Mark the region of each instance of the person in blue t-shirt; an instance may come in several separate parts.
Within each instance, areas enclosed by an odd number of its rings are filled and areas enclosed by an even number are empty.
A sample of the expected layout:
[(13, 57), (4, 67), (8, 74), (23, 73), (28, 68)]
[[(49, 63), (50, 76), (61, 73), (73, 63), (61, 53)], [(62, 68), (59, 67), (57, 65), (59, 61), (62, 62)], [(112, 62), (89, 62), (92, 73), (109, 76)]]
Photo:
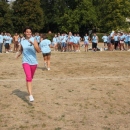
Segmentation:
[(47, 67), (48, 70), (50, 70), (50, 63), (51, 51), (50, 47), (51, 43), (51, 41), (47, 39), (47, 38), (46, 34), (42, 34), (44, 35), (41, 35), (41, 39), (42, 38), (40, 43), (39, 46), (41, 49), (43, 56), (44, 62), (44, 66)]
[(4, 35), (5, 45), (4, 43), (5, 49), (5, 53), (9, 53), (10, 46), (9, 45), (10, 40), (10, 36), (8, 32), (5, 37)]
[(22, 53), (23, 57), (22, 60), (22, 64), (26, 77), (26, 84), (29, 95), (29, 101), (32, 101), (30, 102), (34, 101), (34, 99), (32, 95), (32, 80), (34, 76), (35, 71), (37, 67), (38, 61), (37, 63), (36, 52), (38, 52), (38, 53), (42, 51), (40, 49), (37, 42), (33, 36), (32, 38), (32, 29), (30, 27), (26, 27), (23, 32), (25, 36), (25, 39), (21, 41), (19, 51), (20, 52), (15, 54), (17, 54), (16, 57), (17, 59)]
[(64, 52), (66, 51), (66, 37), (65, 32), (63, 35), (62, 33), (61, 44), (61, 51)]
[(1, 32), (0, 37), (0, 53), (2, 53), (3, 43), (4, 41), (3, 32)]
[(69, 32), (67, 40), (67, 49), (68, 51), (72, 51), (73, 49), (74, 39), (72, 33), (73, 32)]
[(114, 49), (117, 50), (119, 43), (119, 37), (115, 31), (114, 38)]
[(112, 46), (111, 41), (111, 37), (109, 33), (107, 36), (107, 42), (108, 50), (111, 51), (112, 51), (112, 47), (110, 46)]
[(79, 34), (77, 34), (78, 46), (78, 50), (80, 53), (80, 44), (81, 38)]
[(89, 37), (87, 33), (86, 33), (84, 37), (84, 40), (85, 52), (88, 52), (88, 47), (90, 38)]
[(128, 34), (126, 32), (124, 33), (125, 41), (124, 39), (125, 45), (125, 49), (127, 52), (128, 48)]
[(107, 48), (107, 35), (105, 33), (103, 37), (102, 37), (104, 44), (104, 50), (108, 49)]
[(58, 44), (57, 46), (58, 42), (58, 38), (56, 33), (52, 40), (52, 43), (54, 47), (54, 51), (58, 51)]
[(97, 50), (98, 38), (98, 37), (95, 32), (92, 37), (92, 50), (96, 52)]
[(123, 33), (121, 31), (119, 38), (120, 43), (119, 41), (120, 45), (120, 50), (123, 51), (124, 49), (124, 43), (125, 37)]
[(130, 51), (130, 33), (129, 31), (128, 38), (128, 51)]

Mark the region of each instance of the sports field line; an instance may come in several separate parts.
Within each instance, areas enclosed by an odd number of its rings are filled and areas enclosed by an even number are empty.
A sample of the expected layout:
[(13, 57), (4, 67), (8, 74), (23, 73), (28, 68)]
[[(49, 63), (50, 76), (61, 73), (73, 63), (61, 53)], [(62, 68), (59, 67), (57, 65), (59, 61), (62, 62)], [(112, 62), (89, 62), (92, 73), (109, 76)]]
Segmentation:
[[(93, 77), (75, 77), (71, 78), (73, 77), (68, 77), (54, 78), (34, 78), (33, 81), (39, 81), (52, 80), (56, 81), (57, 80), (61, 80), (59, 81), (64, 80), (88, 80), (103, 79), (114, 79), (112, 80), (117, 79), (129, 79), (130, 77), (130, 76), (95, 76)], [(0, 79), (0, 82), (14, 82), (25, 81), (25, 79)]]

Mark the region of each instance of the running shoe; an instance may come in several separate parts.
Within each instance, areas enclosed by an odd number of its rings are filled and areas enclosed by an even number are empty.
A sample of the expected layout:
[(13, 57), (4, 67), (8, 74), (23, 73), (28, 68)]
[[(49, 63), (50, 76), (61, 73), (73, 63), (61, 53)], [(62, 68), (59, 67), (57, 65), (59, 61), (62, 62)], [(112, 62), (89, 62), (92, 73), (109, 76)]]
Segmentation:
[(34, 101), (34, 99), (32, 95), (29, 96), (29, 101), (32, 102)]

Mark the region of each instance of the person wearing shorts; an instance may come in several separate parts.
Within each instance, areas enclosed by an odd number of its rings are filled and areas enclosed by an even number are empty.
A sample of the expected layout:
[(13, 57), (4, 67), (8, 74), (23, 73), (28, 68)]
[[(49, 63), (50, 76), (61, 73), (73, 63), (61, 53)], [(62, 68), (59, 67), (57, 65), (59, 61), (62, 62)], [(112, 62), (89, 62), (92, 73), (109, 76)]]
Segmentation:
[(78, 50), (80, 53), (80, 44), (81, 38), (79, 34), (77, 34), (78, 46)]
[(5, 53), (9, 53), (10, 45), (9, 46), (10, 37), (8, 32), (5, 38), (4, 36), (5, 41), (5, 45), (4, 43), (5, 49)]
[(107, 35), (105, 33), (103, 37), (102, 38), (102, 39), (104, 43), (104, 50), (106, 50), (107, 46)]
[(124, 34), (125, 40), (124, 39), (125, 45), (125, 49), (127, 52), (128, 48), (128, 34), (126, 33)]
[(123, 51), (124, 49), (124, 43), (125, 37), (121, 31), (119, 39), (120, 41), (120, 50)]
[(14, 48), (13, 51), (15, 52), (16, 51), (17, 52), (19, 47), (18, 38), (19, 40), (19, 36), (16, 32), (15, 35), (13, 37)]
[(78, 52), (78, 39), (76, 34), (74, 34), (73, 39), (73, 46), (74, 52)]
[(89, 39), (90, 41), (88, 34), (86, 33), (84, 37), (84, 40), (85, 52), (89, 52), (88, 51)]
[(74, 40), (73, 36), (71, 32), (69, 32), (68, 37), (68, 41), (67, 39), (68, 43), (68, 51), (72, 51), (73, 49)]
[(58, 51), (58, 44), (57, 46), (58, 41), (57, 34), (55, 34), (55, 36), (53, 38), (52, 42), (54, 47), (54, 51)]
[(98, 38), (98, 37), (95, 32), (92, 37), (92, 50), (96, 52), (97, 50)]
[(130, 51), (130, 33), (129, 31), (128, 38), (128, 51)]
[(112, 50), (111, 47), (111, 37), (109, 33), (107, 37), (107, 42), (108, 50), (111, 51)]
[(23, 55), (22, 62), (23, 69), (25, 73), (26, 77), (26, 84), (29, 96), (29, 100), (30, 102), (34, 101), (34, 98), (32, 94), (32, 82), (34, 75), (35, 71), (37, 67), (38, 62), (37, 61), (36, 52), (40, 53), (41, 52), (37, 42), (33, 36), (32, 38), (32, 31), (31, 27), (26, 27), (23, 32), (25, 36), (25, 39), (20, 42), (20, 46), (18, 54), (16, 53), (17, 54), (16, 57), (17, 59), (21, 54)]
[(41, 49), (43, 55), (44, 65), (46, 68), (47, 66), (47, 70), (50, 70), (50, 63), (51, 51), (50, 47), (51, 43), (51, 41), (47, 39), (47, 38), (46, 34), (42, 34), (41, 37), (42, 39), (39, 45), (39, 46)]
[(114, 38), (114, 49), (117, 50), (119, 43), (119, 35), (118, 37), (117, 33), (115, 33)]
[(114, 43), (115, 45), (114, 39), (115, 31), (112, 31), (110, 35), (111, 37), (111, 49), (113, 52), (114, 48)]
[(61, 51), (64, 52), (66, 51), (66, 38), (65, 33), (64, 33), (61, 39)]

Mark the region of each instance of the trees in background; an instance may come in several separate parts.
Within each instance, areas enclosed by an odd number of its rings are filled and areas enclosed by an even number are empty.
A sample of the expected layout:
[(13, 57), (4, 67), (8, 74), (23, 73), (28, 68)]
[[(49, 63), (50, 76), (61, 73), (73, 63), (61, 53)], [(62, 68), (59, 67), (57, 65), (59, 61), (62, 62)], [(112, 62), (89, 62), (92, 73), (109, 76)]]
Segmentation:
[(0, 3), (0, 30), (4, 32), (5, 31), (9, 32), (13, 32), (13, 25), (11, 17), (12, 17), (12, 12), (9, 7), (9, 5), (4, 1), (6, 0), (1, 0)]
[(50, 31), (55, 32), (70, 32), (68, 31), (76, 32), (85, 33), (89, 31), (90, 30), (104, 32), (108, 32), (112, 30), (125, 29), (129, 27), (130, 25), (127, 21), (126, 23), (126, 18), (130, 18), (130, 0), (76, 0), (17, 0), (10, 6), (4, 1), (6, 0), (1, 0), (0, 3), (0, 31), (5, 31), (7, 30), (17, 32), (21, 32), (25, 26), (32, 26), (32, 28), (36, 31), (46, 32)]
[(130, 0), (124, 0), (126, 1), (122, 0), (97, 0), (97, 3), (96, 0), (93, 0), (93, 3), (96, 9), (96, 10), (98, 17), (98, 26), (102, 32), (107, 32), (111, 30), (120, 30), (124, 28), (128, 28), (130, 25), (126, 22), (126, 18), (129, 16), (130, 18)]
[(39, 31), (42, 27), (43, 29), (44, 22), (44, 18), (43, 20), (44, 15), (41, 7), (40, 0), (16, 0), (13, 5), (12, 7), (13, 13), (12, 19), (13, 21), (14, 28), (16, 32), (21, 32), (25, 26), (31, 26), (34, 30), (35, 31)]

